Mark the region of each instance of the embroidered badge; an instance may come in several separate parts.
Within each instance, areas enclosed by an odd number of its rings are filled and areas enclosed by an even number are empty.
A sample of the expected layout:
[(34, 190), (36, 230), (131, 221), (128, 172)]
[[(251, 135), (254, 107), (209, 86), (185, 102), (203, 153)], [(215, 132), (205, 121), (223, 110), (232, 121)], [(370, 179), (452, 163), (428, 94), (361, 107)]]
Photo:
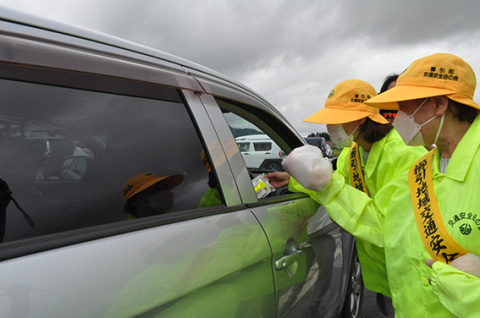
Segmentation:
[(460, 232), (464, 235), (469, 235), (476, 227), (479, 231), (480, 229), (480, 218), (476, 217), (478, 215), (471, 212), (461, 212), (454, 215), (449, 219), (448, 223), (451, 227), (458, 226)]
[(460, 232), (464, 235), (468, 235), (472, 232), (472, 228), (470, 224), (466, 223), (465, 223), (460, 226)]

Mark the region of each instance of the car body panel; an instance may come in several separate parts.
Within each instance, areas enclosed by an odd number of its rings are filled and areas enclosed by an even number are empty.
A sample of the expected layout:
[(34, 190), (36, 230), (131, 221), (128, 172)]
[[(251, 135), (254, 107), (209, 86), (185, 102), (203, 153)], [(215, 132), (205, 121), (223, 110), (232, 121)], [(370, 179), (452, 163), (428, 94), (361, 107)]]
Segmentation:
[[(234, 290), (227, 282), (234, 280), (251, 279), (250, 275), (267, 278), (262, 284), (265, 289), (265, 299), (246, 295), (242, 299), (244, 305), (250, 302), (269, 301), (270, 315), (274, 314), (274, 290), (270, 264), (270, 250), (261, 227), (251, 213), (246, 210), (227, 214), (197, 219), (174, 225), (152, 228), (75, 245), (1, 262), (0, 271), (4, 273), (16, 273), (4, 277), (0, 283), (2, 294), (0, 298), (0, 316), (7, 317), (125, 317), (162, 312), (158, 317), (181, 317), (173, 313), (188, 313), (189, 301), (197, 302), (196, 291), (202, 291), (202, 309), (197, 313), (201, 316), (227, 316), (233, 309), (228, 306), (238, 306), (232, 302), (242, 289)], [(227, 307), (213, 306), (222, 294), (228, 302)], [(242, 242), (250, 242), (247, 246)]]

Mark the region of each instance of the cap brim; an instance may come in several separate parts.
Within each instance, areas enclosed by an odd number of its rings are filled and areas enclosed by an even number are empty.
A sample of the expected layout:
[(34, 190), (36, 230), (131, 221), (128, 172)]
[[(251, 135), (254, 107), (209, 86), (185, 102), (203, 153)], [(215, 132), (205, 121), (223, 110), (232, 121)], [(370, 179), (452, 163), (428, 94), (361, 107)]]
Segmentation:
[(455, 94), (450, 90), (438, 88), (434, 88), (414, 86), (398, 86), (398, 85), (393, 88), (382, 93), (364, 102), (366, 104), (373, 107), (384, 109), (397, 110), (399, 109), (398, 102), (403, 101), (419, 99), (436, 96), (448, 95)]
[(305, 122), (315, 123), (322, 124), (342, 124), (355, 121), (364, 118), (368, 117), (374, 121), (383, 124), (390, 123), (380, 114), (375, 114), (369, 113), (362, 111), (348, 110), (324, 108), (303, 120)]
[(167, 188), (170, 190), (174, 188), (180, 184), (183, 180), (183, 176), (178, 174), (173, 174), (175, 175), (172, 175), (156, 178), (144, 183), (128, 196), (123, 200), (127, 200), (139, 193), (152, 186), (160, 182), (167, 185)]
[(350, 122), (358, 120), (369, 116), (372, 113), (368, 113), (361, 111), (324, 108), (319, 111), (308, 117), (303, 120), (305, 122), (315, 123), (322, 124), (341, 124)]
[(179, 185), (183, 180), (183, 176), (179, 174), (176, 174), (172, 175), (161, 178), (162, 179), (157, 181), (159, 182), (161, 181), (166, 184), (167, 184), (168, 188), (168, 189), (172, 189)]
[(382, 124), (388, 124), (389, 122), (383, 115), (379, 114), (372, 114), (374, 115), (369, 115), (368, 117), (375, 122)]
[(478, 110), (480, 110), (480, 104), (479, 106), (476, 102), (469, 98), (459, 94), (455, 94), (451, 95), (448, 95), (447, 97), (459, 103), (469, 106)]

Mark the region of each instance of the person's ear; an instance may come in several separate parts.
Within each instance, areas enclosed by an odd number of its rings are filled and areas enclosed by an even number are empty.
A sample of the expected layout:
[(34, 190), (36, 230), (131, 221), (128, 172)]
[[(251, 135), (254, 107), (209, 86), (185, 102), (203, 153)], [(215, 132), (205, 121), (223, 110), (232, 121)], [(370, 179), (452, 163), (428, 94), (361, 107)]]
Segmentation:
[(436, 107), (434, 115), (437, 116), (441, 116), (447, 110), (448, 106), (448, 98), (445, 96), (436, 96), (438, 97), (434, 97), (430, 98), (434, 101)]
[(361, 124), (365, 123), (367, 117), (363, 117), (365, 118), (360, 119), (358, 123), (360, 124), (358, 125), (363, 125)]

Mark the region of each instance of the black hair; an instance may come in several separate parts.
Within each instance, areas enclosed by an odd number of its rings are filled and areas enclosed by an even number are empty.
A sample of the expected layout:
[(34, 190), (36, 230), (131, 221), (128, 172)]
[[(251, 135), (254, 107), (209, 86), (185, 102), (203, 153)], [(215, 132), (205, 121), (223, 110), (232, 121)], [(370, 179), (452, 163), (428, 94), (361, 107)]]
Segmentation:
[(373, 143), (380, 140), (386, 136), (393, 128), (392, 124), (388, 123), (389, 124), (381, 124), (374, 121), (367, 117), (365, 121), (360, 127), (360, 134), (365, 141), (369, 143)]
[[(399, 75), (397, 74), (393, 74), (389, 75), (385, 78), (380, 90), (379, 94), (385, 92), (390, 84), (398, 79)], [(388, 110), (380, 109), (380, 114), (384, 116), (384, 117), (388, 119), (395, 118), (397, 111), (398, 110)]]
[(473, 123), (478, 114), (479, 110), (476, 109), (472, 107), (462, 104), (451, 99), (447, 97), (448, 99), (448, 109), (454, 114), (454, 118), (456, 118), (461, 122), (468, 121), (466, 122)]
[(380, 94), (386, 91), (388, 87), (390, 84), (391, 83), (397, 80), (399, 76), (398, 74), (393, 74), (389, 75), (385, 78), (380, 90)]

